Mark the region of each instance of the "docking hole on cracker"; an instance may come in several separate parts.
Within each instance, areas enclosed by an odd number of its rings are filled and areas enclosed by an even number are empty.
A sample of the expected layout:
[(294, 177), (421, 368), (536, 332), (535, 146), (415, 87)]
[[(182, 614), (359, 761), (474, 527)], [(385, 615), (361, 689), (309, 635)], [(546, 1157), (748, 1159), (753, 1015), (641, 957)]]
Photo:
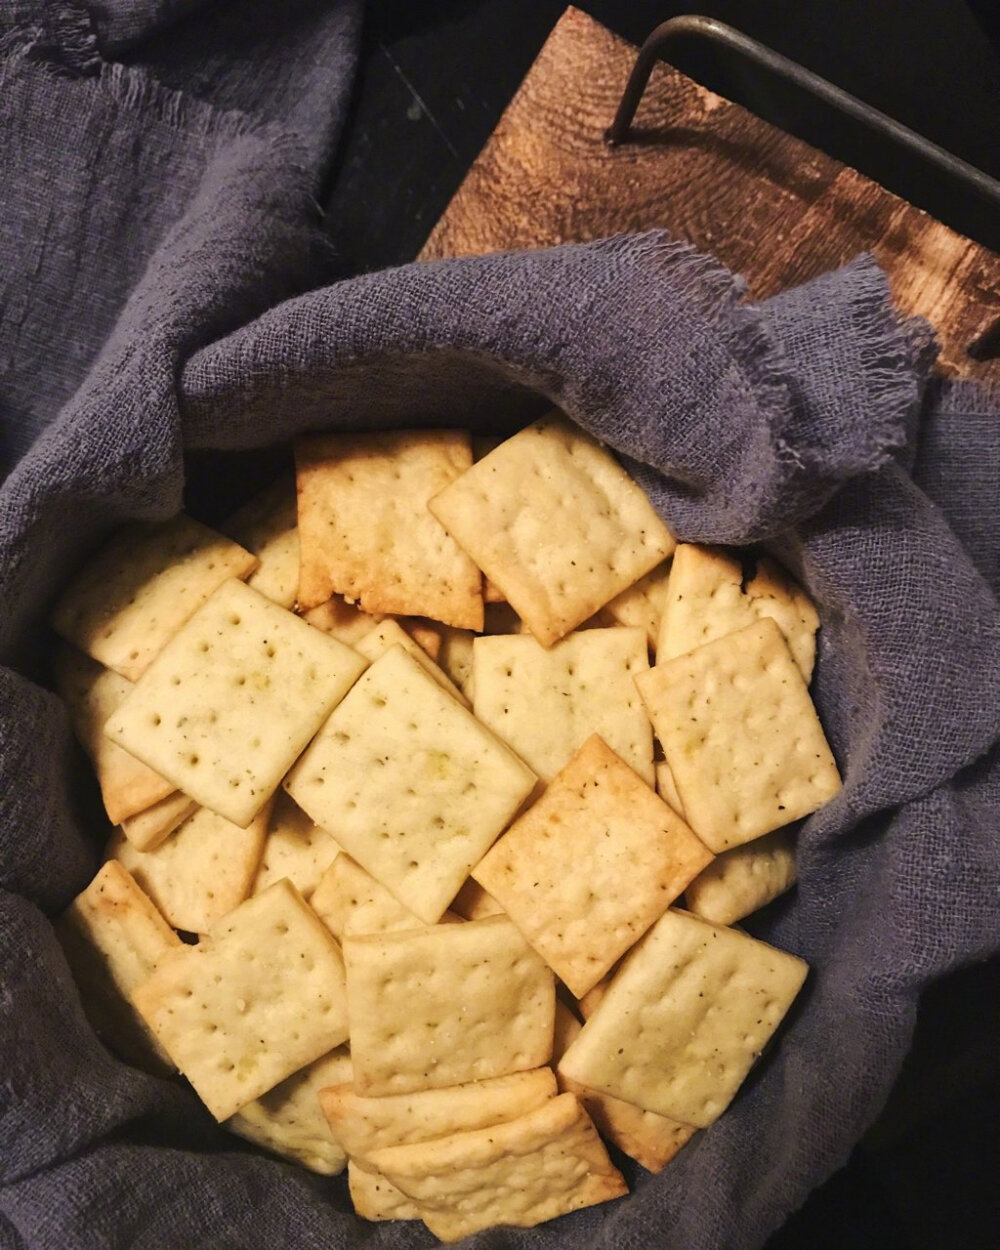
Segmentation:
[(809, 691), (820, 619), (806, 592), (770, 558), (712, 547), (680, 542), (608, 449), (555, 412), (507, 439), (447, 430), (307, 434), (294, 442), (286, 472), (215, 530), (187, 516), (123, 529), (79, 569), (54, 606), (54, 682), (95, 775), (107, 822), (103, 868), (55, 924), (90, 1021), (113, 1052), (163, 1079), (185, 1081), (225, 1131), (335, 1181), (363, 1220), (418, 1220), (446, 1243), (494, 1226), (528, 1227), (625, 1194), (638, 1166), (658, 1173), (723, 1115), (808, 976), (806, 962), (732, 926), (794, 886), (797, 825), (839, 793), (840, 773)]

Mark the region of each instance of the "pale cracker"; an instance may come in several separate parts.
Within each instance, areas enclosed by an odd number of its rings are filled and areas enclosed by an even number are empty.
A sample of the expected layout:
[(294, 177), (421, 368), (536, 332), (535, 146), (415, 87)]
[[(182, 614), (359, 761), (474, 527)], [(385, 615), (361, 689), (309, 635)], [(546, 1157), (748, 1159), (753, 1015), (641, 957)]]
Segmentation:
[(430, 502), (430, 509), (510, 602), (535, 637), (546, 647), (558, 640), (639, 579), (672, 552), (675, 541), (641, 490), (601, 445), (558, 415), (541, 419), (506, 441)]
[(390, 1180), (415, 1201), (428, 1228), (441, 1239), (449, 1242), (496, 1225), (527, 1227), (628, 1193), (626, 1184), (610, 1160), (589, 1117), (572, 1094), (562, 1094), (511, 1122), (453, 1135), (435, 1141), (383, 1148), (375, 1153), (372, 1161)]
[[(494, 435), (472, 435), (471, 443), (473, 462), (477, 462), (483, 459), (505, 440), (504, 436)], [(488, 579), (484, 577), (483, 586), (483, 593), (484, 605), (507, 605), (503, 592)], [(487, 627), (485, 632), (489, 633), (502, 632)]]
[(283, 790), (276, 794), (268, 819), (266, 835), (258, 869), (251, 889), (251, 893), (260, 893), (281, 878), (288, 877), (308, 902), (322, 877), (342, 850), (333, 835), (313, 822), (291, 799)]
[(198, 805), (184, 793), (174, 790), (169, 796), (142, 812), (123, 820), (120, 827), (129, 842), (140, 852), (155, 849), (197, 809)]
[(683, 806), (669, 764), (665, 760), (654, 763), (655, 783), (656, 791), (673, 810), (683, 817), (684, 813)]
[(471, 630), (459, 629), (448, 626), (440, 626), (441, 641), (438, 655), (435, 658), (439, 666), (471, 701), (470, 685), (472, 672), (473, 650), (475, 635)]
[(730, 925), (768, 904), (791, 887), (796, 879), (795, 839), (791, 830), (781, 829), (744, 845), (725, 852), (708, 865), (686, 888), (685, 901), (688, 911), (716, 924)]
[(217, 1120), (225, 1120), (310, 1062), (345, 1042), (348, 1034), (343, 962), (337, 943), (290, 883), (283, 879), (262, 894), (253, 896), (225, 918), (196, 946), (184, 947), (164, 959), (154, 975), (133, 993), (133, 1003)]
[(606, 628), (574, 632), (547, 650), (529, 635), (476, 638), (473, 654), (474, 710), (476, 717), (503, 740), (546, 782), (552, 779), (591, 735), (597, 734), (651, 786), (654, 782), (652, 729), (635, 686), (635, 677), (649, 668), (644, 634), (638, 629)]
[(287, 778), (286, 789), (317, 823), (330, 830), (344, 849), (422, 920), (431, 924), (441, 916), (476, 863), (535, 786), (534, 773), (448, 693), (403, 649), (395, 646), (369, 668), (332, 715)]
[(346, 938), (344, 942), (355, 1088), (366, 1095), (379, 1096), (442, 1087), (535, 1068), (548, 1063), (553, 1040), (554, 982), (551, 972), (505, 916), (408, 932)]
[(415, 1204), (379, 1173), (366, 1171), (358, 1166), (352, 1159), (348, 1161), (348, 1180), (350, 1197), (356, 1214), (361, 1218), (371, 1221), (402, 1220), (415, 1220), (421, 1217)]
[(247, 579), (247, 584), (284, 608), (293, 608), (297, 598), (299, 574), (299, 544), (297, 526), (297, 502), (294, 478), (289, 474), (282, 476), (236, 511), (221, 528), (229, 535), (258, 558), (258, 565)]
[(328, 434), (303, 437), (295, 443), (301, 551), (300, 601), (307, 609), (325, 601), (335, 592), (346, 596), (368, 612), (420, 615), (460, 627), (481, 630), (483, 615), (481, 577), (474, 563), (428, 510), (427, 501), (455, 480), (472, 463), (468, 433), (439, 430), (356, 434)]
[(602, 609), (600, 614), (605, 624), (642, 628), (645, 634), (649, 651), (655, 651), (667, 593), (671, 564), (669, 560), (658, 565), (634, 584), (613, 599)]
[(326, 636), (240, 582), (230, 581), (220, 588), (172, 640), (112, 716), (106, 730), (111, 738), (166, 776), (199, 803), (239, 825), (247, 825), (264, 806), (299, 753), (367, 664), (353, 650)]
[(677, 786), (688, 824), (716, 854), (741, 844), (812, 813), (840, 790), (839, 773), (806, 686), (777, 624), (767, 619), (656, 666), (636, 680)]
[(127, 679), (65, 644), (60, 644), (55, 657), (55, 674), (57, 689), (69, 708), (75, 734), (92, 762), (109, 820), (114, 825), (147, 809), (176, 791), (171, 783), (104, 736), (104, 723), (134, 686)]
[(154, 525), (133, 525), (119, 531), (76, 576), (59, 599), (51, 619), (56, 632), (96, 660), (135, 681), (167, 642), (225, 580), (247, 576), (257, 564), (256, 557), (220, 534), (186, 516), (180, 515), (167, 522)]
[(363, 612), (340, 596), (334, 596), (325, 602), (302, 613), (303, 617), (309, 624), (348, 646), (354, 647), (384, 617)]
[(355, 644), (355, 649), (371, 662), (398, 644), (419, 663), (442, 688), (468, 708), (469, 702), (462, 692), (428, 654), (398, 622), (388, 618), (378, 624)]
[(589, 1019), (605, 996), (618, 968), (613, 968), (608, 974), (599, 981), (586, 993), (577, 1000), (576, 1005), (580, 1015), (585, 1020)]
[[(652, 1173), (660, 1172), (687, 1143), (696, 1131), (693, 1127), (647, 1111), (609, 1095), (596, 1092), (559, 1073), (558, 1082), (560, 1091), (574, 1093), (601, 1135)], [(582, 1029), (582, 1024), (564, 1004), (557, 1001), (555, 1040), (552, 1061), (556, 1064)]]
[(120, 831), (111, 838), (107, 856), (122, 863), (174, 928), (194, 933), (205, 933), (248, 897), (260, 862), (269, 814), (266, 808), (244, 829), (205, 808), (199, 808), (159, 846), (147, 852), (137, 850)]
[(743, 587), (743, 566), (738, 554), (711, 547), (682, 543), (674, 555), (657, 644), (657, 661), (663, 662), (768, 617), (776, 621), (807, 684), (811, 677), (815, 656), (815, 636), (819, 623), (818, 613), (806, 594), (773, 562), (765, 558), (759, 559), (754, 577)]
[(401, 626), (429, 657), (436, 662), (441, 650), (444, 631), (452, 628), (419, 616), (399, 616), (395, 618)]
[(331, 1132), (319, 1101), (320, 1091), (327, 1086), (351, 1079), (352, 1065), (347, 1047), (338, 1047), (294, 1074), (246, 1106), (227, 1121), (225, 1127), (239, 1136), (322, 1175), (334, 1175), (343, 1171), (347, 1161), (346, 1152)]
[(503, 914), (503, 909), (498, 902), (489, 895), (478, 882), (470, 877), (462, 887), (451, 904), (451, 910), (466, 920), (484, 919), (490, 916)]
[(711, 925), (682, 911), (668, 911), (626, 958), (603, 999), (561, 1061), (558, 1071), (581, 1084), (692, 1126), (703, 1127), (715, 1120), (730, 1102), (753, 1063), (791, 1005), (807, 974), (806, 962), (735, 930)]
[(311, 901), (313, 908), (337, 939), (342, 941), (345, 936), (368, 933), (393, 932), (425, 927), (424, 922), (395, 899), (392, 894), (348, 854), (342, 853), (326, 871), (317, 886)]
[(133, 990), (148, 979), (164, 956), (182, 944), (180, 940), (125, 869), (115, 861), (104, 864), (88, 887), (80, 894), (58, 920), (55, 929), (81, 992), (84, 1009), (96, 1031), (122, 1056), (137, 1065), (158, 1071), (173, 1068), (168, 1058), (128, 999)]
[(514, 1119), (555, 1096), (557, 1092), (555, 1076), (550, 1068), (540, 1068), (449, 1087), (381, 1097), (367, 1097), (358, 1093), (350, 1081), (320, 1091), (319, 1099), (333, 1134), (350, 1157), (367, 1167), (371, 1153), (386, 1146), (425, 1141)]
[(471, 874), (495, 899), (577, 999), (586, 993), (661, 914), (713, 857), (678, 815), (596, 734), (590, 738), (538, 799), (492, 847)]

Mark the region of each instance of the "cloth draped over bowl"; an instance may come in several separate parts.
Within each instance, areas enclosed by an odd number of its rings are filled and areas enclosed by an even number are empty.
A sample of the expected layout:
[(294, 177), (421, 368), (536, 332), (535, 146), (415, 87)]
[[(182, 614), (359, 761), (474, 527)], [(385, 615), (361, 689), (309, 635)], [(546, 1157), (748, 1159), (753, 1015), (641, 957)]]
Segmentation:
[[(49, 921), (93, 876), (105, 835), (60, 703), (46, 687), (46, 611), (63, 579), (122, 520), (167, 518), (184, 504), (205, 519), (274, 465), (273, 448), (303, 430), (455, 425), (510, 430), (553, 403), (617, 451), (681, 539), (764, 544), (791, 567), (818, 603), (822, 620), (815, 696), (846, 781), (841, 795), (802, 826), (798, 889), (752, 925), (757, 934), (808, 959), (814, 973), (776, 1048), (765, 1057), (728, 1113), (658, 1177), (642, 1179), (628, 1200), (568, 1217), (554, 1230), (491, 1233), (490, 1245), (755, 1247), (841, 1163), (881, 1109), (909, 1045), (920, 991), (935, 977), (1000, 949), (1000, 607), (1000, 394), (932, 377), (932, 334), (894, 312), (885, 278), (870, 257), (764, 303), (748, 303), (738, 277), (660, 232), (542, 251), (414, 265), (326, 285), (330, 260), (314, 198), (345, 114), (359, 24), (358, 5), (299, 0), (284, 6), (277, 38), (269, 2), (217, 5), (190, 0), (17, 2), (0, 16), (0, 102), (8, 176), (0, 189), (0, 457), (0, 996), (0, 1245), (36, 1248), (134, 1245), (349, 1246), (357, 1235), (343, 1180), (323, 1181), (241, 1147), (218, 1130), (190, 1092), (131, 1069), (107, 1054), (88, 1027)], [(406, 1224), (372, 1227), (365, 1244), (390, 1248), (425, 1243), (423, 1230)]]

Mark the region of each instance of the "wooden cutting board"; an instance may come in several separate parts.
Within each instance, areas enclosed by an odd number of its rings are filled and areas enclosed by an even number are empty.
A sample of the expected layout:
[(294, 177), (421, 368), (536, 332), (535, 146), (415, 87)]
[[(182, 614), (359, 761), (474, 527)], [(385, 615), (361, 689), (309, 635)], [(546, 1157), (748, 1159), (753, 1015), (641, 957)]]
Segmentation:
[(905, 312), (925, 316), (939, 332), (942, 370), (957, 376), (1000, 381), (1000, 360), (974, 361), (966, 353), (967, 344), (1000, 318), (1000, 256), (958, 234), (865, 177), (708, 90), (669, 66), (656, 67), (633, 125), (633, 140), (611, 150), (603, 141), (635, 59), (636, 49), (578, 10), (569, 7), (553, 31), (494, 132), (420, 253), (426, 259), (587, 240), (659, 226), (709, 252), (746, 278), (753, 297), (765, 297), (846, 262), (860, 251), (871, 251), (887, 271), (896, 303)]

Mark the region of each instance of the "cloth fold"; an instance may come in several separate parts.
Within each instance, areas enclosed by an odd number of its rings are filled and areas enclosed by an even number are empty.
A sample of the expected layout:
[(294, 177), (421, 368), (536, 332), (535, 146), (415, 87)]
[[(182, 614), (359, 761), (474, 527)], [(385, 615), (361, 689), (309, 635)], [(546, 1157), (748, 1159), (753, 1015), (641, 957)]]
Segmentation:
[[(655, 1179), (632, 1168), (633, 1196), (535, 1231), (497, 1230), (471, 1240), (482, 1247), (592, 1244), (595, 1250), (755, 1248), (841, 1162), (880, 1110), (908, 1046), (920, 989), (947, 970), (1000, 949), (1000, 609), (996, 600), (998, 397), (928, 381), (932, 350), (927, 330), (894, 314), (884, 277), (869, 258), (764, 304), (745, 304), (740, 280), (662, 232), (538, 252), (415, 265), (317, 289), (325, 252), (311, 197), (329, 143), (297, 133), (320, 114), (290, 109), (299, 122), (282, 129), (280, 93), (255, 113), (245, 92), (236, 111), (196, 73), (157, 80), (147, 43), (128, 66), (57, 75), (28, 37), (3, 44), (0, 97), (21, 182), (2, 185), (8, 204), (1, 349), (10, 365), (1, 396), (10, 473), (0, 491), (0, 771), (0, 1241), (31, 1248), (217, 1246), (419, 1246), (431, 1241), (418, 1225), (356, 1227), (342, 1178), (323, 1181), (270, 1158), (219, 1130), (189, 1089), (136, 1072), (107, 1054), (88, 1028), (48, 920), (90, 879), (107, 831), (59, 701), (45, 689), (45, 612), (62, 580), (118, 521), (169, 516), (182, 504), (209, 518), (220, 494), (246, 493), (255, 450), (273, 470), (298, 430), (451, 424), (505, 430), (552, 402), (623, 455), (669, 524), (686, 540), (765, 543), (807, 585), (822, 613), (815, 695), (846, 780), (841, 796), (801, 826), (800, 886), (749, 924), (756, 933), (807, 958), (813, 970), (802, 1000), (728, 1112)], [(323, 30), (344, 55), (326, 67), (327, 100), (345, 100), (347, 9), (302, 6), (302, 60)], [(37, 146), (50, 121), (75, 197), (51, 214)]]

